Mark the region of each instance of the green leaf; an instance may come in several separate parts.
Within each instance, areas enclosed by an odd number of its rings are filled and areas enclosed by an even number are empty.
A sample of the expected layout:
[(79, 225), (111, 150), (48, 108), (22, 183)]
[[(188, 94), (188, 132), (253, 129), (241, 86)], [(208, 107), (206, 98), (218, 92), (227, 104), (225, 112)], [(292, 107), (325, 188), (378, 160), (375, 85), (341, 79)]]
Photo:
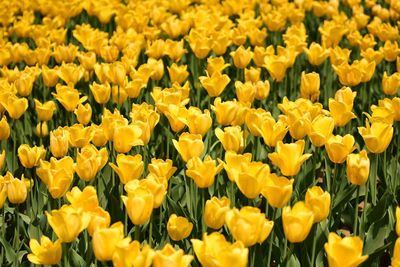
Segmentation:
[(0, 236), (0, 242), (3, 246), (4, 247), (7, 261), (10, 262), (10, 263), (15, 261), (16, 257), (15, 251), (14, 250), (12, 246), (7, 242), (3, 236)]

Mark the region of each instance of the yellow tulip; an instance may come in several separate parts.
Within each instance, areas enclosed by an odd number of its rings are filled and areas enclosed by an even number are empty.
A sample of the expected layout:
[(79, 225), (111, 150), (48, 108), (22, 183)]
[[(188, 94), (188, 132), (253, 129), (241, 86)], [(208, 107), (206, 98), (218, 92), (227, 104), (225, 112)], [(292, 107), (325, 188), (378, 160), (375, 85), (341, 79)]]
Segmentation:
[(88, 145), (92, 139), (94, 135), (94, 133), (91, 127), (90, 126), (86, 127), (85, 127), (81, 124), (74, 124), (74, 125), (67, 128), (68, 132), (69, 143), (72, 147), (81, 148)]
[(62, 252), (61, 240), (59, 239), (53, 242), (46, 236), (42, 235), (40, 240), (40, 244), (36, 239), (31, 239), (29, 243), (30, 248), (32, 253), (28, 254), (28, 259), (31, 263), (41, 265), (55, 265), (60, 263)]
[(260, 100), (264, 100), (269, 96), (270, 90), (270, 84), (268, 80), (264, 80), (266, 81), (259, 81), (255, 83), (256, 90), (255, 99)]
[(224, 164), (224, 168), (227, 173), (228, 177), (232, 182), (236, 181), (239, 175), (242, 171), (243, 170), (243, 166), (248, 166), (251, 162), (252, 154), (248, 153), (242, 154), (244, 155), (238, 154), (234, 153), (236, 152), (231, 151), (227, 151), (225, 154), (225, 159), (226, 163)]
[(169, 105), (167, 109), (164, 113), (165, 117), (166, 116), (171, 127), (174, 132), (181, 132), (187, 123), (187, 120), (188, 112), (187, 108), (183, 106), (173, 105)]
[(111, 218), (108, 212), (103, 209), (99, 206), (94, 209), (94, 210), (89, 212), (90, 217), (90, 221), (87, 228), (89, 235), (92, 236), (97, 229), (110, 227), (109, 226), (111, 221)]
[(362, 82), (364, 73), (363, 74), (363, 70), (359, 69), (356, 65), (350, 65), (347, 63), (342, 63), (341, 65), (337, 66), (333, 66), (333, 68), (335, 72), (339, 77), (339, 82), (345, 86), (356, 86), (360, 84)]
[(314, 101), (318, 100), (318, 99), (320, 92), (320, 78), (319, 74), (314, 72), (305, 74), (304, 70), (301, 74), (300, 93), (303, 98), (309, 99), (314, 102)]
[(396, 232), (399, 237), (400, 237), (400, 207), (396, 207)]
[(261, 192), (263, 196), (267, 199), (268, 204), (275, 208), (282, 208), (288, 203), (292, 196), (294, 179), (290, 179), (290, 180), (283, 176), (279, 176), (271, 172), (265, 180), (265, 184), (264, 184)]
[(176, 241), (180, 241), (186, 238), (190, 235), (193, 228), (193, 224), (192, 223), (188, 221), (188, 219), (184, 217), (178, 216), (176, 214), (172, 214), (169, 218), (168, 220), (167, 227), (168, 234), (172, 240)]
[(96, 147), (92, 145), (84, 146), (77, 155), (76, 162), (74, 166), (74, 171), (78, 174), (79, 178), (87, 182), (93, 179), (97, 174), (104, 166), (108, 160), (108, 153), (106, 148), (102, 148), (99, 152)]
[(334, 129), (335, 123), (334, 119), (331, 117), (323, 115), (319, 115), (312, 121), (310, 133), (308, 135), (313, 145), (317, 147), (320, 147), (326, 144), (327, 140), (331, 137)]
[(69, 142), (68, 143), (69, 137), (69, 131), (65, 129), (60, 127), (50, 132), (50, 150), (53, 156), (57, 158), (60, 158), (65, 156), (68, 152)]
[(148, 171), (158, 177), (165, 177), (166, 180), (169, 180), (172, 175), (174, 174), (177, 169), (177, 168), (173, 166), (173, 164), (172, 160), (168, 159), (165, 160), (153, 158), (148, 166)]
[(222, 144), (222, 147), (223, 145), (225, 151), (233, 151), (237, 153), (241, 153), (244, 148), (244, 137), (243, 132), (240, 126), (234, 126), (230, 127), (225, 127), (223, 131), (219, 128), (215, 129), (215, 134), (216, 136)]
[(117, 222), (109, 227), (97, 229), (94, 233), (92, 237), (93, 251), (95, 256), (97, 260), (102, 261), (107, 261), (112, 260), (114, 251), (116, 250), (116, 246), (119, 242), (123, 240), (124, 236), (124, 226), (121, 222)]
[(187, 165), (186, 175), (194, 180), (196, 184), (199, 188), (205, 188), (209, 187), (214, 183), (215, 177), (223, 168), (223, 164), (221, 163), (217, 165), (215, 160), (214, 160), (208, 155), (203, 161), (197, 157), (192, 158), (188, 160)]
[(41, 72), (44, 84), (48, 87), (55, 87), (58, 82), (59, 78), (57, 72), (58, 72), (57, 68), (50, 68), (46, 65), (42, 65), (42, 67)]
[(58, 84), (56, 87), (56, 93), (52, 93), (53, 95), (62, 105), (68, 112), (72, 112), (75, 110), (79, 103), (82, 103), (87, 100), (87, 96), (82, 96), (84, 97), (80, 98), (80, 92), (76, 89), (71, 87)]
[(56, 109), (56, 106), (54, 102), (52, 101), (48, 101), (42, 104), (41, 102), (36, 99), (34, 99), (36, 112), (37, 112), (39, 120), (44, 121), (48, 121), (52, 119), (53, 113)]
[(82, 191), (76, 186), (72, 188), (70, 192), (67, 192), (66, 196), (72, 207), (77, 209), (81, 209), (85, 212), (92, 212), (96, 210), (99, 206), (99, 202), (97, 196), (96, 189), (92, 186), (86, 186)]
[(270, 117), (265, 117), (264, 120), (261, 125), (261, 134), (263, 138), (265, 144), (269, 146), (270, 147), (275, 147), (279, 141), (282, 141), (289, 129), (289, 128), (285, 120), (280, 119), (276, 122), (274, 118), (272, 116)]
[(109, 101), (111, 93), (111, 88), (109, 84), (108, 83), (102, 84), (98, 84), (94, 82), (94, 83), (90, 85), (90, 89), (94, 97), (95, 101), (99, 104), (105, 104)]
[(231, 101), (227, 101), (223, 102), (222, 103), (221, 98), (217, 97), (214, 101), (214, 105), (210, 107), (212, 108), (212, 109), (215, 113), (218, 124), (225, 126), (227, 125), (231, 125), (237, 116), (238, 110), (239, 112), (239, 107), (236, 101), (237, 100)]
[(385, 70), (383, 77), (382, 78), (382, 84), (383, 92), (386, 94), (391, 95), (395, 95), (400, 87), (400, 72), (397, 72), (389, 76), (387, 74)]
[(176, 83), (181, 84), (188, 78), (189, 74), (189, 73), (187, 70), (187, 65), (182, 65), (178, 66), (178, 65), (174, 63), (170, 66), (172, 67), (167, 67), (170, 79), (172, 84), (176, 82)]
[(400, 265), (400, 238), (397, 238), (396, 242), (395, 243), (393, 254), (393, 256), (391, 264), (392, 267), (399, 267)]
[(210, 76), (207, 72), (207, 76), (200, 76), (199, 79), (201, 84), (205, 89), (210, 97), (218, 97), (224, 90), (228, 84), (229, 84), (230, 80), (229, 76), (220, 72), (213, 72)]
[(265, 62), (263, 66), (264, 67), (266, 68), (268, 72), (271, 76), (273, 80), (277, 82), (281, 82), (284, 79), (288, 65), (288, 59), (284, 56), (267, 55), (265, 58)]
[(203, 240), (193, 239), (191, 240), (194, 251), (198, 259), (202, 266), (206, 267), (223, 266), (228, 266), (243, 267), (247, 266), (248, 260), (248, 250), (241, 241), (237, 241), (233, 244), (227, 241), (226, 240), (224, 235), (218, 232), (214, 232), (209, 235), (205, 232), (203, 236)]
[(122, 200), (127, 210), (128, 215), (133, 224), (138, 225), (143, 225), (149, 220), (153, 210), (153, 201), (154, 197), (152, 193), (147, 188), (137, 187), (136, 189), (128, 192), (128, 196), (122, 196)]
[(305, 52), (307, 56), (309, 63), (315, 66), (321, 65), (325, 60), (329, 57), (330, 53), (329, 49), (324, 48), (324, 47), (317, 43), (313, 42), (309, 47), (308, 49), (305, 49)]
[(314, 223), (318, 223), (322, 221), (328, 217), (330, 211), (330, 207), (331, 199), (329, 192), (323, 191), (321, 187), (317, 186), (313, 186), (307, 190), (305, 198), (305, 203), (308, 208), (313, 212), (314, 216)]
[(191, 106), (188, 110), (187, 116), (186, 123), (189, 129), (189, 132), (193, 134), (200, 134), (203, 136), (206, 134), (211, 127), (212, 123), (212, 119), (210, 113), (207, 109), (203, 112), (199, 109), (196, 107)]
[(259, 109), (251, 109), (247, 112), (245, 120), (246, 125), (249, 130), (251, 134), (257, 137), (262, 136), (262, 132), (261, 128), (263, 123), (267, 120), (271, 118), (272, 118), (272, 116), (270, 112), (268, 112), (261, 108), (257, 108)]
[(235, 89), (236, 95), (240, 103), (251, 104), (254, 100), (256, 92), (256, 88), (254, 83), (248, 82), (243, 83), (239, 81), (236, 81), (235, 84)]
[(173, 142), (174, 146), (181, 156), (184, 161), (186, 162), (192, 158), (196, 157), (200, 157), (200, 156), (203, 152), (204, 148), (204, 144), (202, 140), (202, 135), (192, 134), (185, 132), (180, 135), (179, 140), (180, 141), (173, 140)]
[(164, 249), (156, 251), (153, 260), (153, 266), (156, 267), (185, 267), (190, 266), (191, 261), (193, 260), (193, 256), (191, 255), (184, 255), (184, 251), (182, 249), (176, 250), (170, 244), (166, 244), (163, 248)]
[(139, 242), (135, 240), (131, 242), (130, 238), (126, 238), (116, 244), (115, 250), (113, 254), (112, 262), (115, 267), (150, 267), (155, 253), (148, 245), (144, 245), (142, 248)]
[(226, 64), (224, 58), (222, 57), (210, 57), (208, 58), (207, 59), (207, 69), (208, 74), (212, 76), (213, 74), (217, 72), (222, 73), (222, 72), (225, 68), (230, 66), (230, 64)]
[(225, 223), (225, 215), (228, 210), (229, 212), (230, 202), (229, 198), (225, 197), (220, 198), (214, 197), (206, 201), (205, 206), (204, 212), (203, 217), (204, 215), (204, 220), (207, 226), (213, 229), (220, 229)]
[(96, 54), (93, 52), (90, 51), (85, 53), (81, 52), (77, 56), (81, 66), (82, 66), (88, 71), (93, 70), (96, 62)]
[(18, 157), (22, 165), (26, 168), (32, 168), (39, 165), (41, 159), (44, 159), (46, 151), (43, 146), (37, 147), (38, 146), (30, 147), (26, 144), (23, 144), (19, 146), (18, 151)]
[(276, 152), (268, 154), (268, 158), (272, 161), (273, 164), (279, 167), (283, 175), (288, 176), (295, 176), (300, 170), (301, 166), (305, 160), (306, 160), (313, 155), (308, 153), (303, 154), (304, 150), (304, 146), (305, 144), (304, 140), (300, 140), (293, 143), (285, 144), (279, 140), (276, 147)]
[(242, 169), (236, 174), (235, 182), (241, 192), (249, 199), (253, 199), (260, 195), (263, 187), (268, 176), (270, 172), (270, 168), (267, 164), (260, 162), (251, 162), (247, 164), (242, 161), (240, 168)]
[(56, 210), (52, 210), (51, 212), (45, 211), (46, 216), (49, 224), (57, 236), (62, 242), (69, 243), (74, 241), (78, 236), (88, 225), (90, 220), (90, 216), (83, 212), (72, 207), (73, 206), (63, 205), (60, 209)]
[(353, 184), (361, 186), (367, 182), (369, 176), (370, 166), (370, 161), (365, 150), (363, 150), (358, 154), (350, 154), (347, 156), (346, 165), (346, 170), (348, 181)]
[(6, 151), (4, 150), (2, 150), (2, 153), (0, 155), (0, 170), (2, 170), (2, 167), (3, 169), (5, 162), (6, 164)]
[(92, 116), (92, 109), (89, 103), (88, 103), (84, 105), (83, 104), (79, 104), (77, 108), (75, 109), (74, 113), (76, 116), (79, 123), (83, 125), (87, 125), (90, 121)]
[(38, 137), (42, 138), (47, 136), (48, 134), (48, 129), (47, 122), (39, 122), (35, 128), (35, 133)]
[(18, 120), (24, 113), (27, 110), (28, 106), (28, 100), (25, 98), (18, 98), (17, 96), (13, 95), (9, 95), (6, 99), (2, 99), (1, 98), (0, 103), (5, 109), (8, 113), (11, 118), (15, 120)]
[(358, 127), (358, 130), (364, 141), (369, 151), (377, 154), (381, 153), (385, 151), (389, 145), (392, 139), (394, 130), (392, 125), (387, 123), (381, 122), (374, 122), (373, 121), (371, 125), (366, 119), (366, 127)]
[(338, 164), (343, 163), (346, 159), (347, 157), (355, 148), (354, 144), (355, 140), (353, 136), (349, 134), (348, 134), (344, 136), (343, 137), (339, 135), (333, 136), (330, 137), (325, 145), (325, 148), (331, 161)]
[(143, 145), (143, 141), (140, 138), (141, 134), (142, 134), (141, 130), (138, 126), (132, 125), (127, 125), (125, 126), (119, 126), (115, 128), (113, 136), (113, 145), (115, 150), (119, 153), (126, 153), (130, 151), (133, 145), (134, 146)]
[(250, 82), (255, 83), (259, 81), (260, 79), (261, 69), (259, 68), (249, 67), (251, 68), (247, 68), (244, 70), (245, 76), (245, 82)]
[(258, 242), (260, 244), (264, 242), (271, 232), (274, 224), (274, 222), (266, 219), (265, 214), (261, 212), (258, 208), (246, 206), (239, 210), (235, 208), (231, 210), (226, 213), (226, 223), (230, 232), (236, 240), (243, 242), (244, 246), (249, 247), (254, 245)]
[(9, 138), (10, 134), (10, 127), (5, 116), (3, 116), (0, 121), (0, 140), (7, 140)]
[(335, 125), (340, 127), (345, 125), (352, 119), (356, 117), (352, 111), (353, 105), (354, 100), (358, 92), (352, 92), (349, 87), (344, 87), (337, 91), (334, 99), (329, 99), (329, 110), (332, 117), (335, 121)]
[(10, 172), (7, 172), (6, 176), (9, 175), (9, 178), (5, 178), (10, 180), (9, 181), (6, 185), (7, 189), (7, 197), (10, 203), (15, 204), (19, 204), (24, 203), (27, 197), (27, 187), (25, 183), (24, 182), (24, 176), (22, 175), (21, 179), (14, 178)]
[(363, 246), (363, 241), (357, 236), (350, 236), (342, 238), (335, 233), (330, 233), (328, 238), (328, 242), (324, 246), (325, 251), (327, 255), (329, 267), (353, 267), (358, 266), (365, 261), (368, 257), (368, 255), (362, 256)]
[(307, 237), (310, 231), (314, 221), (314, 216), (313, 211), (308, 208), (302, 201), (298, 201), (293, 207), (287, 207), (283, 208), (282, 213), (282, 222), (285, 235), (289, 242), (294, 243), (299, 243), (304, 241)]
[(126, 184), (130, 181), (137, 179), (139, 179), (142, 175), (144, 171), (144, 164), (142, 160), (142, 155), (138, 154), (134, 156), (121, 154), (118, 154), (116, 159), (117, 165), (113, 163), (109, 163), (109, 164), (112, 168), (118, 175), (120, 179), (121, 183)]

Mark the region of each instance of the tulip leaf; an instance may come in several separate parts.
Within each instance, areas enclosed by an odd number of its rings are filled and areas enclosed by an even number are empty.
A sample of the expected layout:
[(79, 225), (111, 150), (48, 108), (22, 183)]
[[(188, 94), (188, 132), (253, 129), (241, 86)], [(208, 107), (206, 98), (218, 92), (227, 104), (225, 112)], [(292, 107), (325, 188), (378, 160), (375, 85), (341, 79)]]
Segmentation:
[(386, 214), (387, 210), (387, 204), (391, 202), (393, 200), (393, 196), (388, 192), (385, 192), (384, 194), (378, 202), (376, 206), (369, 210), (368, 209), (367, 217), (367, 221), (374, 222), (378, 221), (379, 220)]
[(365, 254), (372, 254), (383, 249), (386, 243), (385, 241), (386, 239), (389, 235), (391, 231), (392, 230), (386, 227), (382, 227), (382, 225), (386, 225), (388, 220), (388, 216), (384, 216), (381, 220), (373, 222), (369, 228), (367, 234), (366, 232), (365, 246), (364, 250)]
[(10, 263), (15, 261), (16, 255), (14, 250), (12, 246), (5, 240), (4, 236), (0, 236), (0, 242), (4, 248), (5, 249), (5, 253), (7, 261), (10, 262)]
[(72, 262), (72, 266), (77, 266), (82, 267), (80, 266), (85, 266), (87, 265), (86, 262), (74, 249), (70, 248), (69, 251), (69, 258)]
[(284, 266), (291, 267), (299, 267), (301, 266), (300, 262), (296, 256), (296, 255), (292, 253), (288, 259), (286, 265)]

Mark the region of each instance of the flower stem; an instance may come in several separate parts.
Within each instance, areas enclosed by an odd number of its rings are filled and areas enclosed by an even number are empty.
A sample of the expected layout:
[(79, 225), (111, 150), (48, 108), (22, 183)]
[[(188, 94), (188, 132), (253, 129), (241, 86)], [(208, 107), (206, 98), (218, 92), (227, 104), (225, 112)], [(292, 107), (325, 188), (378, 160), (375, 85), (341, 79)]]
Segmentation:
[(353, 231), (354, 235), (357, 235), (358, 219), (359, 203), (360, 190), (360, 186), (357, 186), (357, 194), (355, 206), (354, 218)]

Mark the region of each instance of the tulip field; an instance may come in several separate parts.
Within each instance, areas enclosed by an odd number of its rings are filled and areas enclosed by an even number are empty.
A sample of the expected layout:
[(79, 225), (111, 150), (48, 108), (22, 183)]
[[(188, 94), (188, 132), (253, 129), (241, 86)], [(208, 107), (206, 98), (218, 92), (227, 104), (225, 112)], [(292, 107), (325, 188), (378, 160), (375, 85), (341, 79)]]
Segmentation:
[(400, 266), (400, 0), (41, 0), (1, 0), (0, 8), (0, 266), (16, 266), (217, 267), (327, 266), (331, 267), (382, 266)]

